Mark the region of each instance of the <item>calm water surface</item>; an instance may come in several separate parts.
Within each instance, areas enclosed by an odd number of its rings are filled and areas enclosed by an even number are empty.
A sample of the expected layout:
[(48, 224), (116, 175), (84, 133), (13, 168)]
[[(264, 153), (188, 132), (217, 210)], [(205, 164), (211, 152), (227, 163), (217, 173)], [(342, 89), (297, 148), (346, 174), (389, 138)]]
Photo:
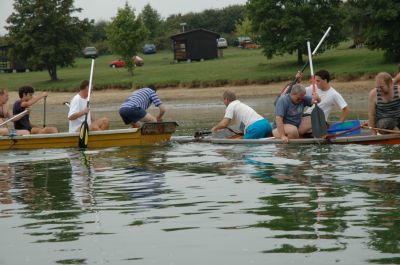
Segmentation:
[(82, 152), (76, 149), (0, 152), (0, 264), (183, 264), (400, 264), (400, 147), (394, 146), (233, 146), (192, 143), (182, 144), (172, 143), (153, 147), (117, 148)]

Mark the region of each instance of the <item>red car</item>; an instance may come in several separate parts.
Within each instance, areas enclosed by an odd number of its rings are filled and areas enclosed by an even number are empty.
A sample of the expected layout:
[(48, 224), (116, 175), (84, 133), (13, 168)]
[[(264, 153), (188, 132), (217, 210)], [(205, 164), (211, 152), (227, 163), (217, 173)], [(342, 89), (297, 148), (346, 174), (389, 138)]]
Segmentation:
[[(110, 67), (114, 68), (118, 68), (126, 66), (125, 65), (125, 61), (121, 60), (123, 59), (118, 59), (116, 60), (115, 60), (110, 63)], [(135, 64), (135, 65), (139, 67), (144, 65), (144, 62), (142, 58), (138, 56), (133, 56), (132, 59)]]
[(123, 67), (125, 66), (125, 62), (121, 59), (116, 59), (118, 60), (115, 60), (110, 63), (110, 67), (114, 68), (118, 68)]

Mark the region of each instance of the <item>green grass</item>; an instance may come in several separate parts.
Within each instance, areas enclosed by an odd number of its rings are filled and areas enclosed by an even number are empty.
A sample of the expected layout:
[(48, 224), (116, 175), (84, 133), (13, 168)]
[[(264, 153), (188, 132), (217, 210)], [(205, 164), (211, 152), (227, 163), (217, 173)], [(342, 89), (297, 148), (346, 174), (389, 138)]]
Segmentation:
[[(294, 74), (302, 67), (296, 64), (296, 55), (277, 56), (270, 60), (263, 56), (261, 49), (253, 50), (245, 50), (237, 48), (229, 48), (224, 50), (224, 54), (222, 58), (200, 62), (188, 62), (173, 63), (173, 55), (171, 51), (162, 51), (153, 55), (141, 55), (145, 62), (144, 67), (136, 68), (132, 78), (125, 68), (113, 69), (109, 67), (109, 63), (118, 57), (112, 55), (101, 56), (96, 60), (94, 72), (94, 83), (99, 89), (114, 88), (128, 88), (152, 83), (160, 87), (176, 86), (193, 87), (200, 87), (229, 85), (259, 84), (292, 79)], [(357, 78), (363, 75), (373, 75), (378, 72), (385, 71), (392, 73), (396, 70), (396, 64), (384, 63), (382, 51), (371, 51), (365, 48), (359, 49), (347, 49), (349, 43), (344, 43), (336, 49), (328, 51), (315, 57), (313, 62), (315, 71), (323, 68), (330, 71), (334, 77), (347, 80)], [(91, 59), (77, 58), (74, 67), (58, 69), (58, 76), (60, 80), (55, 82), (50, 81), (47, 71), (23, 73), (0, 73), (0, 87), (6, 87), (12, 90), (16, 90), (23, 85), (32, 85), (36, 90), (71, 91), (78, 87), (81, 80), (89, 78), (90, 65)], [(305, 75), (309, 75), (309, 70), (306, 68)], [(308, 60), (305, 55), (304, 60)]]

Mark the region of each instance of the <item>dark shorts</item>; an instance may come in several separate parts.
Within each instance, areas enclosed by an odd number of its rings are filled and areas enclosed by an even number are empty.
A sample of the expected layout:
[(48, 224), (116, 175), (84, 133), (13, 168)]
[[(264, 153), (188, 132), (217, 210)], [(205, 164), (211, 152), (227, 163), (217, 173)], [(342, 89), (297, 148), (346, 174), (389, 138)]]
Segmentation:
[[(384, 129), (393, 130), (397, 127), (398, 128), (400, 128), (400, 119), (390, 118), (382, 118), (376, 121), (376, 127), (379, 128)], [(386, 132), (380, 131), (381, 135), (382, 134), (388, 133)]]
[(139, 121), (143, 118), (144, 118), (147, 113), (146, 112), (146, 111), (141, 108), (137, 107), (133, 107), (135, 108), (123, 108), (119, 109), (119, 113), (121, 117), (125, 124), (130, 124), (135, 123)]

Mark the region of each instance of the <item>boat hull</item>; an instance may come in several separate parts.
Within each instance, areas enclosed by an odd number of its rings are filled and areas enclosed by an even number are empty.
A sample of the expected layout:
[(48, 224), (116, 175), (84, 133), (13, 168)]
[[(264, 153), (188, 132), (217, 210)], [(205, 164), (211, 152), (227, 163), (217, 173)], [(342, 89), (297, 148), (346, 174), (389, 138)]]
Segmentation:
[[(89, 132), (88, 149), (115, 147), (120, 146), (131, 146), (150, 145), (163, 142), (167, 142), (171, 139), (171, 135), (175, 132), (177, 124), (174, 122), (166, 122), (162, 123), (145, 123), (141, 129), (136, 129), (132, 128), (128, 129)], [(58, 133), (56, 134), (42, 134), (19, 136), (6, 136), (0, 137), (0, 150), (21, 149), (37, 149), (60, 148), (74, 148), (79, 147), (78, 143), (79, 133)]]
[[(384, 135), (366, 135), (352, 136), (338, 137), (334, 139), (314, 138), (290, 139), (288, 144), (339, 144), (344, 145), (344, 144), (379, 145), (393, 145), (400, 144), (400, 134), (386, 134)], [(255, 144), (259, 145), (270, 144), (283, 144), (283, 140), (272, 137), (271, 138), (255, 139), (222, 139), (207, 137), (202, 138), (192, 138), (191, 142), (201, 142), (217, 144)], [(184, 143), (185, 142), (189, 142), (189, 138), (174, 138), (173, 141)]]

